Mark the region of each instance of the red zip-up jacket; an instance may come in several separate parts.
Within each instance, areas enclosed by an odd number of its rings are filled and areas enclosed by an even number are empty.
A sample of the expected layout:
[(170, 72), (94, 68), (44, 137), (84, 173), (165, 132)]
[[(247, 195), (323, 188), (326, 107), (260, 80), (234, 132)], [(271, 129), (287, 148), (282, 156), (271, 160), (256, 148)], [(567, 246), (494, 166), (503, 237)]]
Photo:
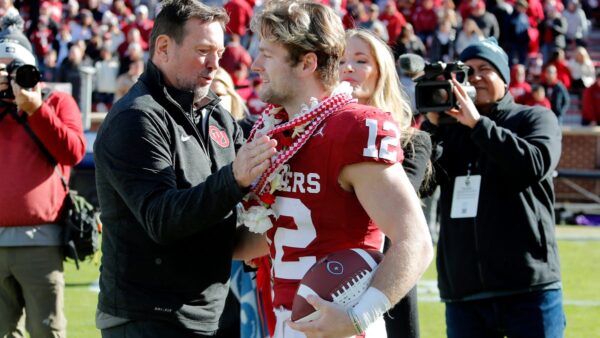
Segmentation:
[[(59, 217), (66, 193), (58, 175), (35, 143), (22, 126), (8, 113), (0, 122), (0, 227), (22, 226), (55, 223)], [(83, 158), (85, 151), (85, 142), (80, 111), (74, 99), (68, 94), (56, 91), (50, 94), (37, 112), (27, 118), (32, 129), (56, 160), (63, 175), (68, 179), (70, 174), (70, 169)], [(6, 108), (0, 106), (0, 112)]]

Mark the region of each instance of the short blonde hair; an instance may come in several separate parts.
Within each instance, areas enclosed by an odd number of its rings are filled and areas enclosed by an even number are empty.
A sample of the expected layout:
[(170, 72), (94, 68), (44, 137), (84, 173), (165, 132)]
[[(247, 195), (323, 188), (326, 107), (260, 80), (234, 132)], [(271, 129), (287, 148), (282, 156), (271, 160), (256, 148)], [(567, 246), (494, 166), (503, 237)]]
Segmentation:
[(344, 31), (341, 20), (331, 8), (318, 3), (306, 1), (273, 0), (266, 5), (264, 10), (253, 18), (250, 29), (262, 39), (281, 44), (288, 50), (290, 63), (293, 67), (298, 64), (303, 56), (309, 53), (315, 53), (317, 57), (317, 71), (323, 84), (329, 89), (337, 84), (339, 61), (344, 53), (345, 48)]

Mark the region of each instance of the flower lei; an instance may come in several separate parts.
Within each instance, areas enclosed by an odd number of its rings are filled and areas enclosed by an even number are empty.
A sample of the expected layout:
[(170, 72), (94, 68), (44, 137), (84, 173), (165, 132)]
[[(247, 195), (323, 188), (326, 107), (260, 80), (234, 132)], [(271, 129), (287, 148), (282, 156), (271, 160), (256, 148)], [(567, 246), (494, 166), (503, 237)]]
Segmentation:
[(277, 140), (277, 153), (271, 158), (271, 164), (259, 178), (254, 182), (250, 192), (238, 208), (238, 222), (248, 227), (250, 231), (261, 234), (272, 227), (270, 216), (278, 217), (271, 207), (275, 200), (274, 192), (280, 188), (284, 178), (289, 170), (288, 162), (304, 145), (310, 138), (317, 128), (328, 116), (337, 111), (347, 104), (356, 100), (352, 98), (352, 88), (347, 82), (343, 82), (334, 89), (332, 94), (321, 102), (314, 98), (310, 98), (310, 106), (303, 105), (299, 114), (291, 120), (281, 106), (268, 105), (252, 129), (248, 141), (252, 140), (257, 133), (268, 136)]

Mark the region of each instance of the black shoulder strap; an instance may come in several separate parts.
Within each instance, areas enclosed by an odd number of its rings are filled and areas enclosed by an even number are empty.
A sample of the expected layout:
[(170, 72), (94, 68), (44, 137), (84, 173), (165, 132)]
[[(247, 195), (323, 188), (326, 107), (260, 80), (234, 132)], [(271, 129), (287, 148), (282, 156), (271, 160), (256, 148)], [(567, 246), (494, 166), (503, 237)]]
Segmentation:
[(9, 114), (19, 123), (23, 126), (25, 130), (32, 139), (49, 162), (53, 167), (59, 176), (64, 187), (67, 192), (69, 190), (67, 181), (57, 165), (58, 163), (52, 155), (32, 129), (27, 120), (27, 116), (26, 114), (19, 116), (17, 112), (16, 106), (12, 106), (7, 109)]

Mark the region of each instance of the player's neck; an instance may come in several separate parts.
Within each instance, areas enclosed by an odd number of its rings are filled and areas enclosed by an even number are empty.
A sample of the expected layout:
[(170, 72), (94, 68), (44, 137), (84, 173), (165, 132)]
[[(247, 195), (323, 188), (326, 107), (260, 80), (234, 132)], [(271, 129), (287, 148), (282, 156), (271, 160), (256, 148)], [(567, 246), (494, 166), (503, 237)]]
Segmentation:
[(331, 89), (327, 89), (321, 83), (317, 83), (319, 84), (303, 86), (304, 88), (298, 90), (295, 96), (290, 99), (288, 103), (283, 104), (285, 110), (290, 116), (290, 120), (298, 116), (302, 110), (302, 107), (306, 105), (310, 107), (311, 98), (316, 98), (319, 102), (331, 94)]

